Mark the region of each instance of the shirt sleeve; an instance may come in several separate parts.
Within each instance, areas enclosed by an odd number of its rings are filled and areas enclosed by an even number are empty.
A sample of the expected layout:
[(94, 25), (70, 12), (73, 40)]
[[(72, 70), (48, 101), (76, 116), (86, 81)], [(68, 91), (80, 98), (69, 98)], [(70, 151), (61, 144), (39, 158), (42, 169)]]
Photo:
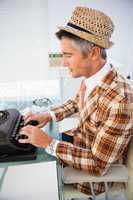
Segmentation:
[(47, 148), (45, 148), (45, 151), (49, 154), (53, 156), (57, 157), (56, 154), (56, 149), (59, 142), (59, 141), (55, 139), (54, 138), (50, 144), (49, 144)]
[(53, 121), (57, 121), (55, 114), (53, 111), (49, 110), (48, 112), (51, 116)]
[(78, 93), (73, 99), (69, 100), (60, 106), (56, 107), (50, 110), (53, 112), (54, 112), (56, 119), (56, 121), (60, 121), (67, 117), (68, 117), (78, 112), (79, 110), (78, 103), (79, 97)]
[(71, 99), (62, 104), (62, 105), (51, 109), (52, 112), (54, 112), (56, 120), (56, 121), (60, 121), (67, 117), (68, 117), (78, 112), (79, 112), (79, 104), (80, 92), (81, 88), (79, 88), (79, 89), (75, 96)]

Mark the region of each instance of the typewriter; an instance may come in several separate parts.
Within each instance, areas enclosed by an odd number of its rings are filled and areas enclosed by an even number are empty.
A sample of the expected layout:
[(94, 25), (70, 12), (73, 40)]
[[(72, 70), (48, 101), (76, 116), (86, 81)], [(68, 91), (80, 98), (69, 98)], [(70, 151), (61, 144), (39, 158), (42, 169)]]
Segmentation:
[[(32, 160), (36, 159), (36, 147), (30, 144), (23, 144), (18, 142), (18, 139), (27, 137), (27, 136), (19, 134), (20, 129), (24, 126), (24, 122), (23, 117), (18, 110), (14, 109), (8, 109), (6, 110), (1, 110), (0, 113), (0, 162), (17, 161)], [(30, 121), (29, 125), (30, 124), (32, 125), (36, 125), (39, 123), (36, 121)]]

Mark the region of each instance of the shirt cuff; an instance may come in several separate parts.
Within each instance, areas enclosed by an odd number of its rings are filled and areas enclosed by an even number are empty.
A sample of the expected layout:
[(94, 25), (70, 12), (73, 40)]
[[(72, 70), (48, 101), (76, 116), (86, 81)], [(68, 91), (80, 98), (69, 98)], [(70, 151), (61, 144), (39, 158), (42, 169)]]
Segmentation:
[(53, 111), (48, 111), (48, 112), (51, 116), (53, 121), (57, 121), (55, 114)]
[(59, 142), (58, 140), (54, 139), (52, 139), (52, 141), (47, 147), (46, 149), (45, 147), (45, 151), (49, 154), (53, 156), (57, 157), (56, 154), (56, 149)]

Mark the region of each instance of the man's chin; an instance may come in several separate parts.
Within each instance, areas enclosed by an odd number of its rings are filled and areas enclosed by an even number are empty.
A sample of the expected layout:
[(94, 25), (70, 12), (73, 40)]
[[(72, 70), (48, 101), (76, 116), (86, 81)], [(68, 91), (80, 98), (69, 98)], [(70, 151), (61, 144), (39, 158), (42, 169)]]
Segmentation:
[(79, 78), (80, 76), (79, 75), (74, 73), (71, 71), (69, 71), (69, 75), (73, 78)]
[(73, 74), (70, 76), (73, 78), (79, 78), (81, 76)]

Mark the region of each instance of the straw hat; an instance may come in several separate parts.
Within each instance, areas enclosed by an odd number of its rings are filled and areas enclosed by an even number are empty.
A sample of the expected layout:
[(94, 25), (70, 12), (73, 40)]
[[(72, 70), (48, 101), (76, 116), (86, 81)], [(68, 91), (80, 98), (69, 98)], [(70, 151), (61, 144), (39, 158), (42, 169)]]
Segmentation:
[(76, 7), (72, 14), (72, 16), (70, 19), (70, 20), (65, 27), (61, 27), (63, 26), (57, 27), (61, 30), (64, 30), (73, 34), (81, 38), (91, 42), (104, 48), (110, 48), (113, 44), (114, 43), (110, 41), (110, 39), (114, 29), (114, 26), (112, 20), (106, 15), (102, 12), (94, 9), (83, 7)]

